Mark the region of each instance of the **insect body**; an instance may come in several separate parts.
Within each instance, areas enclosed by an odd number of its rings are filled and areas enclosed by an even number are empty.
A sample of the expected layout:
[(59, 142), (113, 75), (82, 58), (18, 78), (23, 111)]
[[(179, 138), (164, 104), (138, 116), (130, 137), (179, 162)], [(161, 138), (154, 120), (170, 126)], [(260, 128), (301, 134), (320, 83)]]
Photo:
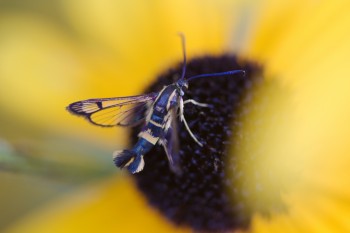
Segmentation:
[[(176, 161), (174, 162), (176, 152), (172, 151), (168, 146), (174, 146), (171, 137), (174, 136), (172, 131), (176, 128), (171, 126), (177, 111), (179, 104), (182, 100), (181, 96), (182, 90), (177, 84), (171, 84), (171, 85), (164, 87), (160, 92), (151, 107), (147, 117), (145, 126), (139, 135), (139, 139), (135, 146), (130, 150), (116, 151), (114, 154), (114, 159), (116, 166), (121, 167), (127, 166), (132, 173), (139, 172), (144, 167), (143, 155), (147, 154), (157, 142), (163, 145), (169, 160), (172, 170), (178, 169)], [(170, 131), (170, 127), (172, 127)]]
[(185, 119), (183, 109), (185, 104), (191, 103), (203, 107), (208, 107), (208, 104), (200, 103), (192, 99), (184, 101), (183, 97), (188, 87), (188, 82), (197, 78), (232, 75), (237, 74), (244, 74), (244, 70), (236, 70), (219, 73), (205, 74), (195, 76), (185, 79), (186, 63), (185, 47), (184, 36), (181, 35), (183, 48), (184, 62), (182, 70), (182, 74), (178, 81), (165, 87), (158, 93), (152, 93), (144, 95), (124, 97), (97, 99), (89, 99), (72, 103), (67, 108), (71, 113), (83, 116), (88, 119), (91, 123), (101, 126), (134, 126), (144, 123), (143, 130), (138, 134), (139, 139), (132, 149), (117, 151), (113, 154), (115, 165), (120, 168), (126, 167), (132, 173), (140, 172), (144, 166), (143, 156), (149, 152), (157, 143), (163, 146), (170, 164), (170, 168), (177, 173), (182, 170), (179, 166), (177, 130), (177, 117), (183, 122), (188, 132), (199, 146), (203, 146), (191, 131)]

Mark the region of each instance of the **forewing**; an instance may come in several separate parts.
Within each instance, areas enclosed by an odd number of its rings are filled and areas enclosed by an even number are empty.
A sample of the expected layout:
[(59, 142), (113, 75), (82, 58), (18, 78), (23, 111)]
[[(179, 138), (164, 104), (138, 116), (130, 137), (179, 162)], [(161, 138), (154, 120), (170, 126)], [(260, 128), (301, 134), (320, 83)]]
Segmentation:
[(171, 170), (178, 174), (181, 173), (180, 165), (179, 150), (178, 130), (177, 125), (177, 109), (173, 107), (170, 111), (170, 115), (168, 121), (169, 121), (165, 130), (163, 137), (161, 138), (161, 142), (168, 158)]
[(122, 126), (135, 126), (143, 121), (150, 106), (153, 102), (157, 96), (157, 93), (150, 93), (150, 94), (134, 96), (112, 98), (92, 99), (85, 100), (72, 103), (66, 108), (72, 113), (84, 117), (92, 123), (96, 125), (105, 127)]

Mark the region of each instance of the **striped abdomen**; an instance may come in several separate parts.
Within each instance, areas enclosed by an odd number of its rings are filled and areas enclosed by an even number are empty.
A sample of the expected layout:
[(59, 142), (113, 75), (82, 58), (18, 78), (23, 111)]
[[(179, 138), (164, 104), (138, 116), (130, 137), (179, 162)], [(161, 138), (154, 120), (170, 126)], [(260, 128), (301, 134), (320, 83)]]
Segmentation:
[(127, 167), (130, 172), (136, 173), (142, 170), (144, 166), (143, 156), (150, 151), (163, 135), (169, 116), (169, 109), (176, 106), (178, 97), (177, 93), (177, 89), (175, 85), (169, 85), (162, 90), (153, 104), (146, 121), (147, 123), (143, 130), (138, 135), (139, 139), (138, 141), (131, 150), (116, 151), (114, 154), (114, 159), (116, 166), (121, 167), (119, 168)]

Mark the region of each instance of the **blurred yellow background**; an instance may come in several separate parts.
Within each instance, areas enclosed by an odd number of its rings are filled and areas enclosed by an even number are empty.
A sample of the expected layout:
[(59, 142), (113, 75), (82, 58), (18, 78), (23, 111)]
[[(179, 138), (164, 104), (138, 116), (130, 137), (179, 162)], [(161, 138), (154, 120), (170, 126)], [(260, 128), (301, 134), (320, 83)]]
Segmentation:
[[(348, 66), (350, 51), (350, 4), (345, 1), (332, 2), (310, 0), (306, 1), (242, 0), (175, 1), (140, 0), (134, 1), (92, 0), (86, 1), (0, 0), (0, 207), (0, 231), (7, 228), (9, 232), (93, 232), (99, 229), (105, 232), (114, 232), (117, 227), (125, 232), (130, 231), (159, 232), (182, 231), (165, 222), (157, 213), (147, 207), (146, 201), (136, 192), (129, 178), (122, 176), (114, 166), (111, 157), (112, 150), (124, 148), (127, 144), (126, 130), (117, 128), (100, 128), (70, 114), (64, 109), (69, 103), (89, 98), (123, 96), (140, 94), (145, 86), (154, 80), (157, 74), (182, 58), (181, 48), (177, 32), (183, 32), (187, 39), (187, 53), (190, 57), (211, 53), (236, 52), (241, 56), (264, 64), (267, 76), (278, 79), (293, 92), (297, 109), (283, 109), (285, 115), (297, 115), (297, 120), (281, 127), (285, 137), (271, 140), (268, 136), (262, 140), (267, 150), (280, 155), (278, 162), (302, 162), (303, 178), (295, 192), (286, 198), (292, 210), (290, 215), (274, 217), (270, 222), (258, 216), (253, 221), (252, 232), (350, 232), (350, 152), (350, 123), (350, 72)], [(135, 212), (127, 213), (117, 208), (121, 203), (131, 203), (129, 207)], [(279, 171), (276, 161), (272, 161), (271, 172)], [(128, 217), (139, 220), (144, 224), (134, 225)]]
[(83, 119), (70, 115), (64, 108), (71, 102), (90, 98), (124, 96), (140, 94), (146, 86), (155, 79), (156, 74), (182, 59), (182, 51), (177, 33), (181, 31), (186, 34), (188, 47), (187, 52), (190, 57), (198, 54), (224, 51), (230, 39), (225, 37), (235, 16), (228, 14), (234, 3), (227, 1), (209, 3), (180, 1), (165, 2), (157, 1), (47, 1), (37, 0), (25, 1), (1, 0), (0, 5), (0, 107), (0, 154), (1, 180), (0, 206), (8, 211), (0, 212), (0, 229), (17, 224), (17, 220), (26, 216), (66, 194), (73, 193), (83, 186), (96, 182), (103, 178), (118, 176), (119, 171), (114, 167), (111, 157), (112, 151), (126, 147), (125, 129), (115, 128), (101, 128), (91, 125)]

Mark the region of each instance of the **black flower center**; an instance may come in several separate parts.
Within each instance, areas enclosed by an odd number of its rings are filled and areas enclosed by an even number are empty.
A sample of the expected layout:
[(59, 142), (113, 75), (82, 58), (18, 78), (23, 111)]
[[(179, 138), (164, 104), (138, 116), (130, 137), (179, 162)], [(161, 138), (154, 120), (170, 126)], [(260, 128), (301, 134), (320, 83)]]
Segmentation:
[[(248, 104), (250, 100), (249, 96), (254, 87), (264, 84), (261, 68), (252, 62), (239, 61), (233, 54), (215, 57), (208, 56), (194, 59), (188, 62), (186, 77), (207, 73), (215, 73), (238, 69), (242, 69), (246, 71), (245, 77), (239, 75), (228, 77), (216, 77), (199, 79), (189, 83), (189, 89), (185, 92), (184, 100), (191, 99), (212, 105), (212, 107), (208, 108), (187, 104), (184, 109), (184, 114), (192, 131), (204, 145), (200, 147), (191, 137), (183, 124), (179, 122), (180, 159), (182, 175), (177, 175), (170, 170), (166, 154), (161, 146), (155, 146), (153, 150), (144, 156), (145, 166), (143, 171), (134, 175), (138, 186), (152, 205), (158, 209), (169, 219), (177, 224), (189, 226), (198, 231), (223, 231), (240, 228), (246, 228), (249, 224), (253, 213), (247, 206), (238, 189), (240, 188), (232, 178), (231, 173), (240, 172), (235, 161), (235, 155), (228, 153), (236, 143), (232, 143), (233, 139), (240, 137), (239, 132), (235, 130), (241, 124), (240, 119), (244, 106)], [(149, 87), (146, 92), (160, 91), (163, 86), (176, 82), (181, 72), (181, 64), (176, 69), (172, 69), (164, 74), (159, 76), (158, 80)], [(132, 133), (132, 142), (136, 142), (140, 128), (135, 128)]]

